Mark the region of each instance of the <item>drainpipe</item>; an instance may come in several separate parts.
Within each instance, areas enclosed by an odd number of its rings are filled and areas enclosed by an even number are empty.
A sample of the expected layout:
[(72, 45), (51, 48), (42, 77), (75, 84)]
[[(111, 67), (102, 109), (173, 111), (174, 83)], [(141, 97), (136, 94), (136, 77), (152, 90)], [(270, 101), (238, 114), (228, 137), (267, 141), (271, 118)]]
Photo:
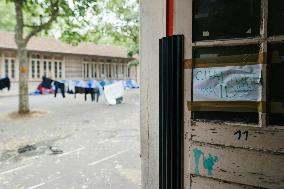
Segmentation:
[(166, 35), (168, 36), (172, 36), (174, 32), (174, 0), (167, 0), (167, 16), (166, 20), (167, 18)]

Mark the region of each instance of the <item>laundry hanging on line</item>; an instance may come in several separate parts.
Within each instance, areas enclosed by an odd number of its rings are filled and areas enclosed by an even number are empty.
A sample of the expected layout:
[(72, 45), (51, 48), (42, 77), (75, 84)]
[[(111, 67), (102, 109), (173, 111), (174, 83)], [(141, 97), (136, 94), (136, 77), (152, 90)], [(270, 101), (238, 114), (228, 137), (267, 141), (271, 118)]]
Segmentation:
[(55, 90), (54, 93), (54, 97), (56, 97), (58, 92), (58, 90), (59, 88), (62, 95), (63, 98), (65, 98), (65, 87), (64, 83), (58, 81), (54, 81)]
[(75, 90), (74, 95), (75, 93), (74, 97), (76, 98), (76, 94), (78, 93), (81, 94), (85, 94), (85, 102), (87, 99), (87, 94), (90, 94), (91, 96), (91, 100), (93, 101), (95, 100), (95, 96), (97, 96), (97, 101), (98, 103), (100, 93), (99, 88), (98, 89), (95, 85), (95, 82), (90, 82), (90, 81), (88, 82), (81, 80), (79, 81), (75, 84)]
[(10, 79), (7, 77), (0, 79), (0, 90), (2, 90), (6, 88), (7, 88), (9, 91), (11, 86)]

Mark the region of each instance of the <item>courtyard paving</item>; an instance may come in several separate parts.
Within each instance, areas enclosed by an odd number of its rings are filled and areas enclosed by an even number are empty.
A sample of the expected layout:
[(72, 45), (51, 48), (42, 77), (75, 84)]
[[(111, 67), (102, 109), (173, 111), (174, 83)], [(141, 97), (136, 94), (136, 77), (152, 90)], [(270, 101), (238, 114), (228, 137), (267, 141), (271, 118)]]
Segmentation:
[[(91, 102), (90, 97), (85, 102), (83, 95), (77, 95), (76, 100), (73, 95), (68, 95), (64, 100), (60, 95), (55, 99), (52, 95), (36, 96), (31, 96), (30, 101), (32, 112), (29, 116), (20, 117), (14, 113), (17, 110), (18, 100), (17, 96), (7, 97), (0, 97), (0, 189), (82, 189), (86, 188), (97, 189), (139, 189), (141, 185), (140, 161), (139, 114), (139, 90), (131, 90), (126, 91), (124, 103), (116, 106), (106, 106), (102, 98), (98, 103)], [(33, 147), (30, 150), (19, 154), (19, 149), (29, 145)], [(63, 151), (62, 153), (54, 154), (56, 150)]]

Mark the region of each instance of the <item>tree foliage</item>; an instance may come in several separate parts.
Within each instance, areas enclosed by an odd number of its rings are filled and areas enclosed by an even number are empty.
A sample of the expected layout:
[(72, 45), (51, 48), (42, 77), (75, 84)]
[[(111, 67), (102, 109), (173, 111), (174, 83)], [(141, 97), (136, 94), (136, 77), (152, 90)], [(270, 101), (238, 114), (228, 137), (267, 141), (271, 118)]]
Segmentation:
[[(137, 54), (139, 54), (139, 4), (137, 0), (107, 0), (97, 6), (102, 10), (99, 19), (101, 24), (99, 26), (101, 31), (103, 31), (103, 35), (112, 36), (114, 43), (123, 44), (127, 46), (128, 50), (128, 57), (132, 57)], [(128, 65), (135, 65), (139, 64), (139, 60), (134, 60)], [(105, 15), (110, 15), (111, 19), (103, 17)]]
[[(78, 29), (78, 27), (68, 27), (68, 25), (60, 25), (62, 33), (61, 38), (63, 40), (75, 44), (82, 41), (93, 42), (99, 44), (113, 44), (125, 46), (128, 48), (128, 56), (132, 57), (137, 54), (139, 54), (139, 4), (137, 0), (104, 0), (96, 3), (96, 7), (89, 11), (87, 15), (87, 20), (85, 24), (84, 29)], [(135, 65), (139, 64), (139, 61), (135, 60), (129, 65)], [(64, 30), (64, 28), (68, 28), (68, 30)]]
[[(86, 0), (82, 1), (68, 0), (7, 0), (7, 2), (15, 3), (15, 5), (19, 5), (22, 12), (23, 20), (23, 33), (26, 37), (26, 41), (28, 41), (30, 37), (43, 32), (47, 34), (55, 23), (63, 23), (70, 28), (77, 28), (84, 27), (84, 24), (86, 24), (86, 15), (90, 9), (95, 9), (96, 5), (96, 0)], [(18, 23), (15, 24), (18, 25)]]
[(16, 24), (14, 7), (12, 3), (8, 3), (4, 0), (0, 0), (0, 31), (7, 31), (11, 32), (14, 31), (15, 25)]
[[(139, 5), (137, 0), (107, 0), (101, 1), (91, 0), (87, 1), (67, 0), (60, 0), (60, 13), (58, 17), (54, 22), (37, 34), (38, 35), (52, 36), (75, 45), (78, 43), (83, 41), (88, 42), (92, 42), (100, 44), (112, 44), (126, 46), (132, 54), (137, 53), (139, 38), (139, 12), (138, 7)], [(52, 0), (23, 0), (27, 4), (24, 9), (25, 23), (30, 26), (37, 25), (47, 17), (49, 12), (48, 4)], [(13, 31), (16, 23), (15, 18), (15, 12), (12, 2), (16, 0), (0, 0), (0, 15), (2, 19), (0, 19), (0, 30), (5, 31)], [(29, 27), (25, 27), (25, 33), (29, 32), (32, 29)]]

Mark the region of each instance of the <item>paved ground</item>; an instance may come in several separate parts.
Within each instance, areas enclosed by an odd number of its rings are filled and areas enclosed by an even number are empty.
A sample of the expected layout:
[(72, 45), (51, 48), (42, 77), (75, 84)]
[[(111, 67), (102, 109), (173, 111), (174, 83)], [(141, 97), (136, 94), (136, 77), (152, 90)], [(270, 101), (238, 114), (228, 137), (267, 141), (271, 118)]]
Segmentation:
[[(0, 189), (79, 189), (83, 188), (100, 189), (136, 189), (140, 188), (140, 159), (139, 154), (140, 150), (139, 127), (139, 94), (138, 90), (126, 91), (125, 103), (117, 106), (107, 106), (101, 101), (97, 104), (87, 101), (85, 102), (83, 96), (77, 96), (77, 100), (72, 96), (67, 96), (66, 100), (61, 97), (55, 98), (49, 95), (45, 96), (33, 96), (30, 98), (31, 102), (31, 106), (34, 111), (30, 117), (20, 117), (10, 113), (17, 110), (17, 97), (0, 97)], [(27, 145), (33, 145), (37, 149), (22, 153), (18, 153), (17, 149)], [(51, 146), (64, 150), (62, 154), (53, 155), (49, 148)]]

